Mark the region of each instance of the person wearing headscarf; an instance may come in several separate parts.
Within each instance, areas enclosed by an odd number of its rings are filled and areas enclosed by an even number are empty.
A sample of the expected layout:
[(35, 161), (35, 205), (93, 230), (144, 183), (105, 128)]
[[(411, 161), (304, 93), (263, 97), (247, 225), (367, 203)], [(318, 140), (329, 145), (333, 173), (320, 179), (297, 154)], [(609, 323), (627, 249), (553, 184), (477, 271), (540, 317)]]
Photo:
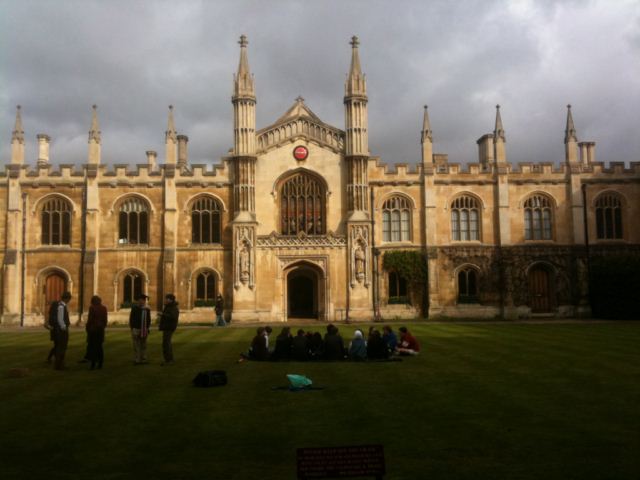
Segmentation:
[(349, 345), (348, 354), (349, 358), (354, 361), (362, 361), (366, 360), (367, 356), (367, 347), (364, 338), (362, 330), (356, 329), (353, 337)]

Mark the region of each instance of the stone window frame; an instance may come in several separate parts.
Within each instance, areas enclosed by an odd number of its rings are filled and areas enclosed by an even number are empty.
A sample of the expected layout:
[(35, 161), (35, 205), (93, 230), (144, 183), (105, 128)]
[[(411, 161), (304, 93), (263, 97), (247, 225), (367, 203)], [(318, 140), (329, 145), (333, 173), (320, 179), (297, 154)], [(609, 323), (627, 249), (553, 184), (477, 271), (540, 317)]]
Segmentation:
[[(456, 300), (457, 304), (480, 304), (480, 291), (481, 277), (480, 270), (476, 265), (470, 264), (464, 264), (455, 270), (454, 275), (456, 290)], [(473, 289), (470, 288), (471, 280), (473, 283)]]
[[(119, 201), (118, 210), (118, 227), (117, 244), (122, 247), (129, 246), (146, 246), (150, 244), (150, 218), (152, 210), (147, 200), (137, 195), (127, 195)], [(131, 242), (131, 231), (134, 217), (135, 218), (136, 242)], [(123, 226), (125, 226), (126, 234), (123, 236)], [(140, 228), (142, 224), (145, 228)]]
[(381, 237), (383, 243), (404, 243), (413, 241), (413, 213), (414, 207), (412, 199), (400, 193), (394, 192), (384, 198), (381, 207)]
[[(276, 189), (277, 195), (277, 223), (280, 234), (286, 236), (295, 236), (303, 233), (307, 235), (324, 235), (327, 230), (327, 202), (328, 188), (323, 178), (314, 172), (302, 168), (298, 168), (281, 176), (278, 180)], [(301, 205), (305, 215), (302, 216), (303, 228), (299, 228), (298, 219), (292, 227), (290, 223), (296, 216), (299, 220)], [(311, 197), (312, 218), (310, 225), (307, 221), (308, 202)], [(287, 226), (283, 224), (284, 215), (287, 220)], [(294, 217), (289, 213), (292, 209)], [(300, 190), (307, 190), (306, 193)], [(284, 190), (294, 190), (289, 192)]]
[[(222, 243), (222, 226), (224, 206), (218, 198), (208, 195), (199, 195), (190, 202), (191, 234), (191, 245), (218, 245)], [(202, 219), (209, 213), (209, 227), (210, 241), (203, 241), (203, 224)], [(200, 220), (197, 225), (200, 231), (200, 235), (196, 239), (196, 223), (193, 218), (197, 211), (199, 214)], [(216, 220), (217, 215), (217, 229), (215, 226)]]
[(623, 213), (624, 215), (625, 200), (623, 196), (618, 192), (611, 190), (607, 190), (598, 194), (593, 201), (593, 205), (596, 228), (596, 238), (598, 241), (623, 240), (625, 231)]
[[(60, 245), (65, 246), (71, 246), (72, 236), (72, 231), (73, 205), (67, 198), (57, 195), (51, 195), (42, 200), (42, 205), (40, 208), (41, 232), (40, 243), (44, 246)], [(55, 215), (58, 215), (57, 228), (54, 221)], [(57, 232), (58, 241), (54, 241), (54, 237)]]
[(552, 197), (544, 193), (539, 192), (535, 192), (528, 195), (523, 202), (523, 215), (524, 237), (524, 241), (553, 241), (555, 237), (555, 203)]
[[(450, 213), (451, 240), (454, 242), (480, 242), (482, 238), (482, 203), (480, 199), (474, 195), (465, 192), (457, 195), (450, 204), (451, 215)], [(475, 222), (475, 229), (472, 228)], [(475, 213), (475, 219), (473, 218)]]

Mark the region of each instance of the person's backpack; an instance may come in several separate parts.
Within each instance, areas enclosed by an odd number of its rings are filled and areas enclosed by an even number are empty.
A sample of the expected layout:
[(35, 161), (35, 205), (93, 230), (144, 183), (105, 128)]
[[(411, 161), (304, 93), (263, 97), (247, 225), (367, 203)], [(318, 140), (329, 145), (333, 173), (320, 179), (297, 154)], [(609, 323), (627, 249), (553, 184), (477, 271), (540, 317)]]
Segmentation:
[(194, 386), (204, 388), (218, 386), (222, 386), (227, 384), (227, 376), (225, 371), (219, 370), (211, 370), (207, 371), (202, 371), (198, 373), (192, 382)]

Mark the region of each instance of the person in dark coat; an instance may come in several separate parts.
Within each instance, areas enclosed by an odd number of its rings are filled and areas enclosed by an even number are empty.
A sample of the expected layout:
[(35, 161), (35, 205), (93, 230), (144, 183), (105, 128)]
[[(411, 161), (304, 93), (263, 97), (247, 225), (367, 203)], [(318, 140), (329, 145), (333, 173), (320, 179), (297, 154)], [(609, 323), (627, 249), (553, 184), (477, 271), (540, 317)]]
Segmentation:
[(384, 359), (388, 358), (388, 354), (387, 347), (380, 333), (376, 328), (372, 327), (370, 330), (367, 343), (367, 357), (372, 360), (377, 360)]
[(165, 295), (164, 307), (160, 317), (159, 329), (163, 332), (162, 346), (164, 362), (162, 362), (162, 365), (169, 365), (174, 363), (174, 360), (172, 346), (172, 337), (177, 327), (179, 319), (179, 310), (176, 298), (172, 293)]
[(53, 331), (55, 352), (55, 359), (54, 368), (57, 370), (64, 370), (64, 359), (67, 348), (69, 336), (69, 327), (70, 325), (68, 309), (67, 305), (71, 299), (71, 292), (64, 292), (61, 297), (60, 301), (52, 303), (49, 314), (49, 324)]
[(324, 353), (325, 359), (330, 361), (343, 360), (345, 357), (344, 343), (342, 338), (339, 333), (338, 328), (333, 325), (327, 325), (327, 332), (324, 338)]
[(268, 360), (269, 356), (269, 351), (267, 345), (267, 340), (266, 336), (265, 327), (259, 327), (254, 338), (253, 338), (249, 352), (249, 358), (252, 360), (263, 361)]
[(103, 345), (105, 329), (108, 322), (108, 315), (107, 308), (102, 304), (100, 296), (94, 295), (91, 299), (91, 304), (89, 308), (88, 317), (86, 328), (88, 340), (87, 357), (91, 364), (90, 369), (93, 371), (97, 364), (97, 369), (102, 369), (104, 357)]
[(222, 327), (227, 326), (223, 316), (224, 310), (224, 300), (221, 294), (218, 294), (216, 298), (214, 310), (216, 315), (216, 326)]
[(293, 340), (290, 331), (290, 327), (284, 327), (281, 332), (276, 338), (275, 348), (270, 358), (275, 361), (287, 361), (291, 358), (292, 340)]
[(151, 321), (150, 309), (147, 304), (148, 296), (144, 294), (140, 294), (137, 299), (137, 303), (132, 306), (129, 321), (132, 336), (134, 351), (134, 364), (137, 365), (147, 363), (146, 352), (147, 339)]
[(292, 359), (296, 361), (305, 361), (309, 360), (309, 341), (303, 329), (299, 329), (296, 336), (292, 340)]

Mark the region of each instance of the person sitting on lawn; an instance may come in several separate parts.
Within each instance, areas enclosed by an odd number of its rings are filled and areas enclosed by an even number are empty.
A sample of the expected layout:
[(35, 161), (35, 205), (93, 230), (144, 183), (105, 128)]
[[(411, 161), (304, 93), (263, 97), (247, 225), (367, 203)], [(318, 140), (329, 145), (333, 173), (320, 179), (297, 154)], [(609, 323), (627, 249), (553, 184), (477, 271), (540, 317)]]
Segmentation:
[(397, 345), (397, 338), (395, 334), (390, 326), (385, 325), (383, 328), (383, 333), (382, 338), (386, 346), (388, 354), (390, 355), (394, 353), (396, 349)]
[(364, 339), (362, 330), (356, 329), (353, 337), (349, 345), (348, 352), (349, 359), (353, 361), (362, 361), (366, 360), (367, 356), (367, 348), (366, 343)]
[(327, 325), (327, 332), (324, 338), (324, 355), (326, 360), (330, 361), (343, 360), (345, 357), (345, 353), (343, 340), (339, 333), (338, 328), (333, 325)]
[(409, 332), (407, 328), (403, 326), (399, 328), (400, 334), (400, 340), (399, 345), (396, 349), (396, 352), (401, 355), (417, 355), (420, 351), (420, 345), (416, 338)]
[(252, 360), (263, 361), (268, 360), (269, 356), (265, 327), (259, 327), (256, 332), (256, 335), (253, 339), (249, 351), (249, 358)]
[(308, 332), (307, 336), (310, 355), (311, 360), (320, 360), (324, 358), (324, 344), (322, 336), (319, 332)]
[(309, 341), (303, 329), (299, 329), (296, 336), (292, 340), (292, 347), (291, 358), (296, 361), (305, 361), (309, 360)]
[(280, 360), (287, 361), (291, 358), (292, 341), (292, 337), (290, 331), (290, 327), (284, 327), (279, 335), (277, 336), (274, 350), (271, 356), (271, 360), (278, 361)]
[(380, 333), (376, 328), (372, 327), (370, 331), (367, 343), (367, 358), (374, 360), (386, 359), (388, 355), (387, 347)]

